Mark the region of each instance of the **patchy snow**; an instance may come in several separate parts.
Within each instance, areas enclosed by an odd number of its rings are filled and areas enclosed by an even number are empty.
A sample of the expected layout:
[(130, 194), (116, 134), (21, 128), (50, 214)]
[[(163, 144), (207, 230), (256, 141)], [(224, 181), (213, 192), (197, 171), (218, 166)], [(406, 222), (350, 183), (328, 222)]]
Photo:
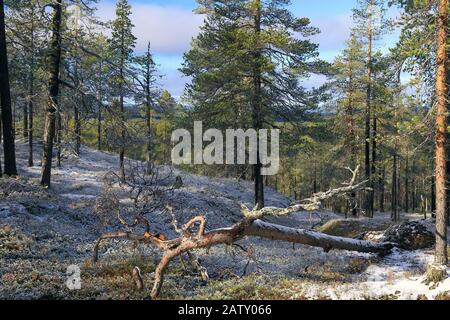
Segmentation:
[[(425, 296), (429, 299), (433, 299), (440, 293), (450, 291), (450, 277), (441, 283), (436, 285), (432, 283), (427, 285), (424, 278), (423, 271), (429, 263), (433, 262), (433, 251), (405, 251), (396, 249), (392, 254), (388, 256), (379, 264), (369, 266), (366, 271), (367, 277), (367, 281), (363, 283), (367, 288), (368, 296), (387, 295), (395, 295), (400, 299), (417, 299), (418, 296)], [(450, 268), (447, 268), (447, 272), (450, 276)]]
[[(67, 297), (70, 293), (64, 292), (65, 268), (74, 263), (81, 265), (91, 257), (93, 245), (97, 237), (106, 229), (95, 212), (95, 201), (104, 188), (103, 182), (105, 174), (118, 168), (118, 155), (98, 151), (82, 146), (80, 157), (65, 154), (61, 168), (52, 169), (52, 188), (48, 191), (39, 188), (40, 166), (28, 168), (26, 164), (27, 148), (25, 144), (17, 143), (18, 159), (21, 177), (11, 189), (16, 190), (0, 201), (0, 225), (10, 225), (20, 230), (34, 240), (33, 252), (0, 254), (0, 282), (3, 275), (13, 274), (24, 277), (33, 272), (52, 277), (53, 285)], [(432, 300), (439, 294), (450, 290), (450, 279), (436, 286), (423, 284), (423, 276), (426, 266), (432, 259), (434, 253), (430, 250), (412, 251), (394, 250), (392, 254), (382, 259), (366, 254), (334, 250), (328, 253), (319, 248), (261, 239), (244, 239), (239, 244), (253, 247), (255, 259), (248, 265), (247, 273), (261, 273), (275, 279), (282, 277), (299, 283), (290, 289), (292, 299), (303, 297), (314, 299), (325, 297), (335, 299), (373, 299), (390, 296), (400, 299), (416, 299), (420, 294)], [(207, 218), (207, 229), (228, 227), (242, 218), (239, 207), (243, 203), (251, 208), (253, 200), (253, 186), (252, 182), (203, 177), (166, 166), (160, 169), (182, 178), (183, 186), (175, 191), (170, 200), (180, 224), (186, 222), (191, 216), (202, 214)], [(226, 246), (221, 246), (197, 252), (212, 278), (222, 277), (226, 270), (240, 275), (249, 261), (246, 255)], [(288, 217), (267, 219), (267, 223), (276, 223), (289, 227), (310, 229), (315, 225), (329, 220), (344, 217), (331, 212), (298, 212)], [(18, 288), (0, 285), (0, 298), (32, 298), (47, 297), (43, 286), (34, 284)], [(135, 254), (136, 249), (125, 242), (111, 240), (100, 252), (101, 259), (121, 258)], [(173, 236), (168, 217), (160, 211), (151, 216), (152, 230)], [(267, 206), (283, 207), (290, 204), (291, 200), (269, 188), (265, 188)], [(377, 214), (372, 223), (380, 224), (389, 219), (389, 214)], [(132, 206), (132, 202), (124, 192), (119, 200), (124, 206)], [(198, 288), (189, 283), (184, 294), (193, 295)], [(408, 214), (403, 219), (414, 220), (421, 219), (420, 215)], [(152, 256), (153, 251), (146, 248), (139, 251)], [(41, 146), (36, 145), (36, 158), (40, 153)], [(51, 295), (60, 295), (59, 291)]]

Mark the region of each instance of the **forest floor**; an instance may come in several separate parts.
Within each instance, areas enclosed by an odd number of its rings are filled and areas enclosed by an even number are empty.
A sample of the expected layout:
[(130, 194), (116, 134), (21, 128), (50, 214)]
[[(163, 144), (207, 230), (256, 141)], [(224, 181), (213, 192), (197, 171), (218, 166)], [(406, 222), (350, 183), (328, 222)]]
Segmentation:
[[(44, 191), (39, 185), (40, 166), (27, 167), (27, 146), (19, 141), (17, 147), (20, 178), (14, 179), (0, 179), (0, 299), (148, 299), (155, 267), (161, 253), (149, 246), (116, 240), (107, 241), (101, 246), (99, 263), (92, 264), (92, 251), (96, 238), (102, 233), (117, 228), (105, 225), (105, 217), (98, 215), (96, 208), (97, 200), (104, 192), (104, 175), (117, 169), (118, 156), (82, 147), (80, 158), (69, 154), (63, 158), (62, 167), (53, 169), (52, 188)], [(244, 247), (252, 247), (254, 254), (250, 256), (237, 247), (221, 246), (196, 252), (201, 262), (208, 270), (211, 279), (206, 283), (189, 265), (185, 266), (178, 260), (173, 261), (168, 270), (161, 295), (161, 299), (450, 299), (450, 279), (437, 285), (423, 283), (426, 264), (434, 259), (432, 249), (411, 252), (395, 249), (391, 255), (381, 258), (375, 255), (341, 251), (325, 252), (319, 248), (253, 238), (238, 242)], [(207, 229), (228, 226), (241, 219), (239, 208), (241, 202), (251, 207), (254, 186), (249, 182), (200, 176), (167, 167), (162, 169), (174, 182), (177, 175), (182, 178), (183, 186), (169, 196), (179, 223), (183, 223), (193, 215), (204, 214), (208, 222)], [(330, 212), (315, 213), (298, 212), (287, 218), (270, 220), (282, 224), (299, 228), (310, 228), (314, 225), (343, 217)], [(152, 231), (174, 236), (170, 217), (162, 211), (155, 211), (151, 216)], [(65, 286), (68, 265), (78, 265), (81, 269), (81, 289), (72, 291)], [(267, 206), (288, 206), (292, 200), (266, 187)], [(371, 224), (376, 229), (385, 228), (391, 224), (389, 214), (377, 214), (375, 219), (358, 218), (362, 224)], [(142, 270), (146, 289), (141, 292), (135, 289), (130, 273), (136, 265)], [(126, 193), (116, 190), (122, 204), (132, 206)], [(416, 214), (402, 214), (403, 220), (420, 220), (423, 216)], [(40, 146), (36, 145), (35, 156), (38, 160), (41, 153)]]

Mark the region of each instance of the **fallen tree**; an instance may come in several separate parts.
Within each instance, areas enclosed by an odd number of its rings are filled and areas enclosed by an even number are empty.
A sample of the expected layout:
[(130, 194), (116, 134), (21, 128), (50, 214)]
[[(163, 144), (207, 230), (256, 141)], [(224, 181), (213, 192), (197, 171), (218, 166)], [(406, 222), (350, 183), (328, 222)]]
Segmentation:
[[(155, 271), (155, 279), (151, 295), (154, 300), (160, 293), (163, 283), (165, 270), (172, 259), (186, 253), (196, 250), (223, 244), (231, 245), (245, 237), (257, 237), (303, 244), (322, 248), (327, 252), (333, 249), (373, 253), (384, 255), (388, 254), (393, 247), (393, 243), (378, 243), (355, 239), (332, 236), (310, 230), (292, 228), (262, 221), (266, 217), (281, 217), (300, 211), (311, 211), (320, 210), (322, 201), (337, 196), (345, 196), (351, 193), (364, 188), (366, 181), (355, 184), (357, 173), (356, 169), (351, 180), (346, 186), (315, 194), (310, 198), (285, 208), (266, 207), (260, 210), (250, 210), (245, 206), (241, 205), (242, 220), (230, 227), (206, 231), (206, 220), (204, 216), (196, 216), (189, 220), (180, 230), (175, 226), (176, 231), (180, 234), (178, 238), (167, 240), (161, 235), (152, 235), (146, 226), (146, 231), (142, 234), (136, 234), (130, 231), (109, 233), (102, 235), (97, 241), (94, 248), (94, 262), (98, 261), (98, 252), (101, 242), (107, 239), (119, 238), (151, 244), (163, 251), (163, 255)], [(146, 219), (141, 216), (136, 219), (136, 224)], [(144, 224), (148, 227), (148, 221)]]

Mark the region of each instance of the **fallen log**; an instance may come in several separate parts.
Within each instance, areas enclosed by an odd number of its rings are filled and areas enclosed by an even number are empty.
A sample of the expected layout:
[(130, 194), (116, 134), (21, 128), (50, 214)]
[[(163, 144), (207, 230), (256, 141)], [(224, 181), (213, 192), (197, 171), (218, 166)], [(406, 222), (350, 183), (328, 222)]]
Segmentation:
[[(149, 243), (162, 250), (163, 254), (162, 258), (155, 270), (155, 279), (151, 295), (154, 300), (159, 296), (164, 280), (164, 272), (172, 259), (183, 254), (194, 250), (203, 249), (222, 244), (231, 245), (245, 237), (259, 237), (268, 239), (303, 244), (323, 248), (326, 253), (333, 249), (354, 251), (368, 253), (375, 253), (383, 256), (389, 253), (394, 244), (388, 242), (380, 243), (328, 235), (310, 230), (292, 228), (263, 221), (264, 217), (271, 216), (279, 217), (303, 210), (309, 211), (319, 210), (323, 200), (336, 196), (340, 196), (364, 187), (365, 182), (354, 185), (356, 174), (355, 169), (351, 182), (346, 186), (319, 193), (310, 198), (286, 208), (276, 208), (268, 207), (258, 210), (249, 210), (246, 206), (241, 206), (241, 212), (244, 217), (241, 221), (228, 228), (224, 228), (206, 231), (206, 220), (204, 216), (197, 216), (190, 219), (178, 232), (180, 237), (170, 240), (145, 232), (143, 236), (128, 232), (120, 232), (104, 234), (98, 240), (94, 248), (94, 262), (98, 261), (98, 252), (101, 242), (108, 239), (119, 238), (134, 241)], [(196, 226), (196, 232), (191, 231)]]

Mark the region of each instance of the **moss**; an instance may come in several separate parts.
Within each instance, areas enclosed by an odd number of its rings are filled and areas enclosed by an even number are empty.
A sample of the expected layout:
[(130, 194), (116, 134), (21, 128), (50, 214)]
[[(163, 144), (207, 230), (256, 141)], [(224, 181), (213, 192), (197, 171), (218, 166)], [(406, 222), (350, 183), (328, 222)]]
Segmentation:
[(293, 295), (292, 291), (295, 286), (288, 279), (282, 279), (278, 281), (269, 280), (267, 277), (259, 275), (250, 275), (243, 278), (236, 278), (228, 280), (214, 280), (209, 282), (207, 287), (201, 290), (195, 298), (202, 300), (206, 299), (211, 300), (259, 300), (263, 299), (270, 300), (281, 300), (290, 299)]
[(429, 284), (433, 283), (435, 284), (440, 282), (446, 279), (447, 277), (446, 268), (447, 267), (439, 265), (431, 264), (427, 266), (426, 277), (426, 283)]
[(0, 252), (19, 252), (26, 251), (30, 250), (31, 245), (33, 241), (22, 232), (18, 229), (12, 227), (8, 225), (0, 226)]
[(355, 258), (350, 260), (349, 264), (345, 267), (345, 271), (351, 274), (357, 274), (361, 273), (366, 270), (369, 265), (369, 263), (367, 259), (359, 258)]

